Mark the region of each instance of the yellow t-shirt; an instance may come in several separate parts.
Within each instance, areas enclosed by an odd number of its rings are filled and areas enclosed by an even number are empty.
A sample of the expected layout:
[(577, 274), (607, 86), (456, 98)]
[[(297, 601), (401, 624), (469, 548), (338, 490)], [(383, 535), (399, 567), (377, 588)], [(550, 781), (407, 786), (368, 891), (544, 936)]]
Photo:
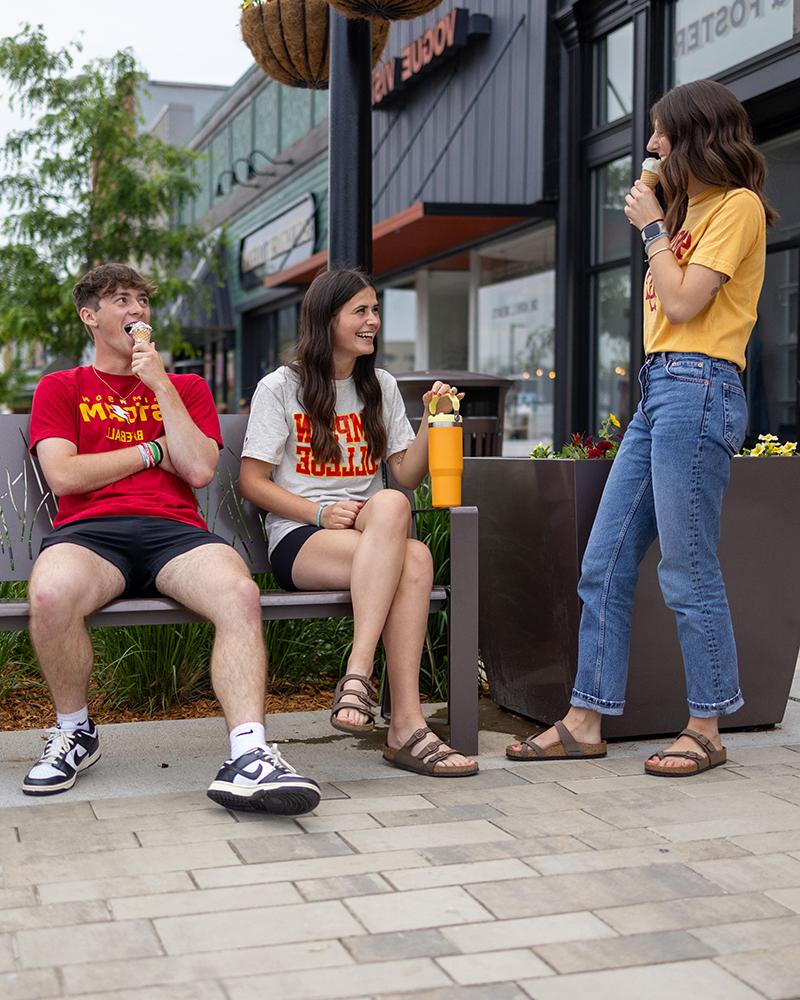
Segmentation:
[(764, 208), (758, 196), (748, 189), (710, 188), (689, 200), (686, 216), (682, 227), (670, 243), (676, 259), (683, 268), (692, 263), (704, 266), (726, 275), (728, 279), (708, 304), (689, 322), (673, 325), (667, 320), (656, 293), (650, 269), (644, 276), (644, 353), (683, 352), (700, 353), (734, 362), (741, 371), (745, 368), (745, 349), (757, 315), (757, 304), (764, 277), (766, 245), (766, 225)]

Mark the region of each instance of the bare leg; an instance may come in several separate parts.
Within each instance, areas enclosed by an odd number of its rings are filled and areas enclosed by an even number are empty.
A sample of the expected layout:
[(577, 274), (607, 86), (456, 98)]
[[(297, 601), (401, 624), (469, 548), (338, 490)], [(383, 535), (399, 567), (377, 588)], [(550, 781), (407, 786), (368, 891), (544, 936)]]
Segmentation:
[(206, 618), (216, 627), (211, 663), (211, 675), (213, 687), (224, 713), (229, 730), (245, 722), (260, 722), (265, 718), (266, 654), (264, 645), (258, 587), (238, 553), (228, 545), (208, 544), (193, 549), (174, 558), (163, 567), (155, 580), (158, 590)]
[[(433, 569), (429, 550), (421, 543), (408, 538), (408, 504), (398, 491), (385, 491), (370, 499), (359, 515), (355, 529), (317, 532), (303, 546), (293, 566), (293, 580), (300, 589), (350, 589), (353, 596), (355, 627), (354, 649), (347, 670), (370, 677), (378, 638), (383, 633), (392, 697), (392, 721), (388, 736), (390, 746), (401, 747), (415, 731), (427, 727), (419, 701), (419, 668), (426, 627)], [(340, 718), (357, 723), (365, 722), (365, 715), (354, 709), (340, 713)], [(445, 760), (444, 765), (465, 764), (466, 758), (456, 756)], [(414, 751), (425, 753), (421, 746)]]
[(87, 616), (122, 593), (125, 587), (125, 580), (117, 567), (85, 547), (65, 542), (46, 548), (35, 562), (29, 585), (30, 618), (30, 634), (37, 657), (57, 711), (65, 714), (78, 711), (87, 703), (89, 682), (93, 665), (94, 653), (85, 620)]
[[(295, 585), (302, 590), (325, 589), (351, 589), (354, 614), (354, 641), (346, 672), (371, 677), (376, 647), (388, 617), (403, 570), (410, 523), (410, 507), (404, 495), (397, 490), (383, 490), (369, 500), (359, 514), (354, 529), (328, 530), (314, 534), (302, 547), (295, 561), (292, 574)], [(365, 714), (354, 709), (339, 712), (342, 721), (358, 724), (368, 721)], [(349, 682), (344, 689), (363, 690), (356, 682)]]

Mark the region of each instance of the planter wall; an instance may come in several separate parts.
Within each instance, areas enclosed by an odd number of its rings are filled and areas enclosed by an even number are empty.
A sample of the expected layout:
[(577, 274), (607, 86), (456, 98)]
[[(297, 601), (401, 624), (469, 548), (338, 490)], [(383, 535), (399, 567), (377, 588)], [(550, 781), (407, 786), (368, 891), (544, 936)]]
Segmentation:
[[(503, 707), (546, 724), (561, 718), (567, 709), (576, 669), (580, 603), (576, 594), (580, 565), (610, 464), (602, 461), (559, 461), (518, 458), (466, 458), (462, 501), (480, 509), (480, 644), (493, 699)], [(772, 725), (783, 718), (800, 646), (800, 506), (800, 459), (736, 459), (723, 510), (720, 556), (734, 622), (745, 707), (723, 721), (723, 728)], [(635, 599), (626, 713), (621, 717), (605, 717), (604, 734), (612, 738), (674, 733), (685, 725), (687, 716), (682, 663), (673, 614), (663, 603), (656, 572), (660, 551), (656, 542), (643, 561)]]

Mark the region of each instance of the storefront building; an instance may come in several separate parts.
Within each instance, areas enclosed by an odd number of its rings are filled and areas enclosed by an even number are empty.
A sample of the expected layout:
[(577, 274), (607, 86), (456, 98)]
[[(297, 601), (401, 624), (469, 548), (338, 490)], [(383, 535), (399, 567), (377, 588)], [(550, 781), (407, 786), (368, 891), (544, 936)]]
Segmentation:
[[(624, 195), (637, 174), (649, 133), (648, 106), (671, 84), (711, 76), (730, 86), (748, 108), (770, 170), (767, 193), (782, 219), (769, 235), (767, 275), (745, 377), (750, 403), (750, 434), (767, 430), (796, 439), (798, 422), (798, 280), (800, 276), (800, 201), (791, 181), (800, 175), (800, 48), (798, 0), (627, 0), (557, 4), (539, 0), (446, 0), (427, 17), (394, 24), (386, 51), (373, 76), (373, 165), (374, 268), (382, 300), (381, 364), (396, 374), (423, 369), (484, 371), (513, 379), (506, 406), (505, 454), (527, 454), (537, 441), (563, 441), (571, 430), (594, 429), (610, 410), (626, 420), (637, 400), (636, 372), (641, 361), (641, 293), (644, 271), (641, 243), (621, 215)], [(327, 93), (289, 89), (269, 80), (254, 66), (202, 123), (191, 144), (206, 155), (197, 162), (201, 196), (181, 208), (183, 218), (201, 219), (224, 249), (225, 285), (213, 278), (214, 239), (197, 265), (197, 280), (213, 289), (214, 305), (187, 333), (196, 344), (220, 406), (244, 408), (259, 378), (287, 359), (295, 341), (299, 301), (310, 280), (327, 262)]]

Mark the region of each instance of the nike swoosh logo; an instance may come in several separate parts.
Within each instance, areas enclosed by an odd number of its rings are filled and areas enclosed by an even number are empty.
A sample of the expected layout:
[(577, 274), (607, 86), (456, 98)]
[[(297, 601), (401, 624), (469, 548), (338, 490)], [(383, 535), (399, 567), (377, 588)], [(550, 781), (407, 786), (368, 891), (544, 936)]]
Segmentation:
[(80, 764), (81, 761), (88, 755), (88, 751), (82, 749), (76, 746), (74, 753), (74, 760), (76, 765)]

